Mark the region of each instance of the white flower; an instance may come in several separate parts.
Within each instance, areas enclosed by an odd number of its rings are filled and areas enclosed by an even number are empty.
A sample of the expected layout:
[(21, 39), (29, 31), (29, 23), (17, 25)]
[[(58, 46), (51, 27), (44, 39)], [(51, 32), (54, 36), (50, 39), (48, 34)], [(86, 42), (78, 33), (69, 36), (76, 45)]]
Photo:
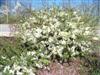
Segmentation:
[(75, 39), (76, 39), (76, 35), (72, 34), (72, 38)]
[(53, 20), (50, 16), (49, 21), (53, 21)]
[(16, 65), (15, 64), (14, 69), (18, 71), (19, 70), (21, 69), (21, 66)]
[(43, 25), (42, 29), (43, 27), (44, 31), (47, 27), (48, 26)]
[(10, 70), (10, 66), (9, 65), (5, 67), (3, 71), (4, 73), (8, 70)]
[(57, 54), (57, 48), (56, 47), (52, 47), (52, 52), (53, 54)]
[(61, 23), (58, 21), (54, 24), (58, 27), (58, 25), (59, 27)]
[(23, 75), (23, 73), (18, 71), (17, 72), (16, 74), (19, 75)]
[(88, 35), (92, 32), (89, 31), (86, 31), (85, 30), (84, 35)]
[(58, 22), (57, 18), (52, 18), (53, 23), (54, 22)]
[(33, 37), (31, 42), (36, 43), (37, 41), (38, 40), (34, 37)]
[(6, 59), (6, 57), (5, 56), (1, 56), (2, 59)]
[(9, 73), (14, 74), (14, 70), (10, 69), (12, 70), (9, 70)]
[(59, 35), (63, 37), (65, 37), (69, 36), (69, 33), (67, 32), (62, 31), (58, 33), (60, 34)]
[(36, 75), (35, 72), (34, 74), (32, 69), (29, 69), (29, 75)]
[(16, 69), (18, 65), (14, 63), (13, 66), (14, 69)]
[(34, 51), (31, 51), (27, 52), (27, 55), (35, 55), (37, 53)]
[(62, 54), (64, 47), (58, 46), (57, 48), (57, 52), (60, 57), (62, 57)]
[(41, 18), (46, 19), (47, 19), (47, 15), (45, 15)]
[(51, 30), (48, 26), (47, 29), (48, 34)]
[(89, 27), (84, 28), (87, 30), (88, 30), (91, 28)]
[(29, 19), (33, 21), (37, 19), (35, 17), (31, 17), (31, 18)]
[(43, 33), (49, 33), (51, 31), (50, 27), (46, 26), (43, 25), (42, 30), (43, 28)]
[(72, 53), (75, 53), (75, 50), (76, 46), (73, 46), (71, 49)]
[(43, 57), (45, 55), (42, 53), (39, 54)]
[(38, 28), (35, 30), (37, 33), (41, 33), (42, 31), (42, 29)]
[(66, 22), (70, 25), (68, 26), (72, 26), (70, 27), (74, 29), (77, 28), (77, 23), (70, 22)]
[(54, 41), (52, 37), (49, 37), (48, 41), (51, 42), (53, 42)]
[(81, 16), (78, 16), (76, 17), (78, 22), (81, 20)]
[(66, 14), (65, 12), (59, 12), (59, 16), (62, 16)]
[(79, 29), (76, 29), (72, 32), (75, 34), (77, 34), (81, 32)]
[(31, 35), (31, 30), (27, 30), (24, 32), (25, 36), (31, 36), (32, 34)]
[(40, 38), (42, 35), (39, 33), (34, 33), (34, 35), (36, 38)]
[(64, 40), (59, 41), (62, 43), (60, 44), (66, 45), (66, 41)]
[(30, 28), (30, 23), (26, 22), (22, 25), (24, 29), (26, 26), (26, 28)]
[(96, 41), (100, 40), (99, 39), (98, 37), (93, 37), (92, 39)]
[(74, 11), (73, 14), (76, 15), (77, 13), (78, 12)]
[(36, 63), (36, 65), (38, 68), (42, 68), (43, 65), (39, 63)]
[(38, 28), (36, 30), (35, 28), (34, 35), (36, 38), (40, 38), (42, 36), (41, 31), (42, 33), (42, 29)]

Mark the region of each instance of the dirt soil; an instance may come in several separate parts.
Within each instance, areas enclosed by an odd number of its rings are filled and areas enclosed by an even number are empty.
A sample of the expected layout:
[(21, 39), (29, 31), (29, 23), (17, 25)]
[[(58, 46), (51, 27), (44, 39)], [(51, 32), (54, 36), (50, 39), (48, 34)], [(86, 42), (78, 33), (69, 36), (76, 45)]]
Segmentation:
[(81, 75), (80, 72), (80, 66), (81, 62), (79, 60), (75, 60), (68, 63), (65, 63), (61, 64), (57, 62), (52, 62), (49, 67), (51, 69), (47, 70), (49, 69), (44, 69), (38, 70), (37, 75)]

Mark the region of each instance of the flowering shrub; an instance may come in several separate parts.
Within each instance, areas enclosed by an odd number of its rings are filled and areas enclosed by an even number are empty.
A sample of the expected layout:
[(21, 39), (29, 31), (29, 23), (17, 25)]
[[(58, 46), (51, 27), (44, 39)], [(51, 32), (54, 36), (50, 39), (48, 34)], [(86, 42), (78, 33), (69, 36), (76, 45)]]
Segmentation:
[(83, 55), (85, 51), (86, 52), (91, 50), (92, 42), (91, 40), (95, 38), (94, 35), (94, 27), (93, 22), (95, 21), (91, 21), (90, 17), (85, 17), (81, 15), (75, 11), (71, 10), (69, 11), (65, 11), (57, 9), (51, 9), (48, 11), (42, 10), (38, 12), (35, 12), (32, 17), (31, 17), (26, 21), (20, 25), (19, 26), (19, 32), (20, 36), (23, 40), (24, 43), (29, 42), (32, 44), (33, 50), (40, 50), (45, 53), (42, 54), (48, 54), (46, 55), (53, 56), (55, 58), (57, 55), (60, 58), (65, 60), (69, 58), (74, 57), (78, 55)]
[[(47, 59), (46, 61), (46, 58), (44, 59), (39, 60), (37, 55), (35, 54), (37, 53), (31, 52), (27, 52), (27, 54), (25, 53), (21, 54), (21, 56), (20, 57), (14, 56), (12, 57), (10, 61), (11, 63), (4, 67), (3, 74), (4, 75), (35, 75), (36, 69), (37, 68), (42, 68), (43, 67), (42, 63), (43, 64), (42, 60), (44, 60), (46, 64)], [(2, 57), (3, 61), (5, 58), (6, 62), (7, 62), (7, 61), (6, 57)]]
[(97, 39), (96, 34), (94, 38), (95, 30), (95, 26), (93, 25), (96, 25), (95, 20), (96, 19), (91, 16), (88, 16), (82, 15), (75, 11), (71, 10), (62, 10), (54, 8), (52, 8), (48, 10), (33, 11), (33, 16), (29, 17), (27, 20), (23, 21), (17, 26), (18, 28), (17, 37), (21, 38), (22, 40), (22, 45), (23, 49), (25, 49), (19, 57), (14, 56), (10, 59), (13, 63), (7, 66), (5, 66), (3, 73), (6, 75), (15, 75), (13, 74), (20, 75), (34, 75), (36, 71), (37, 68), (42, 68), (49, 64), (51, 60), (57, 60), (60, 62), (65, 62), (68, 60), (77, 56), (84, 56), (84, 54), (91, 51), (93, 47), (93, 43), (92, 40), (98, 40), (98, 37)]

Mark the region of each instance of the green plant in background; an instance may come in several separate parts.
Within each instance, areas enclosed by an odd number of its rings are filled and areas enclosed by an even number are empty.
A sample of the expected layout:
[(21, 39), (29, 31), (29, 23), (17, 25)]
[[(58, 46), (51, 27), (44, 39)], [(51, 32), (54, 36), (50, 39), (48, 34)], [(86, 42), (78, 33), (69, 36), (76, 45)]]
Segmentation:
[[(9, 24), (15, 24), (20, 23), (20, 20), (22, 20), (32, 15), (32, 10), (28, 9), (25, 8), (22, 12), (18, 14), (10, 13), (9, 12), (8, 16), (4, 14), (0, 14), (0, 24), (6, 24), (4, 23)], [(8, 23), (7, 21), (8, 19)]]
[[(0, 62), (2, 63), (3, 61), (3, 64), (1, 64), (0, 65), (2, 69), (3, 75), (35, 75), (36, 70), (42, 68), (48, 68), (45, 66), (49, 65), (50, 61), (54, 61), (57, 60), (61, 63), (66, 62), (71, 59), (78, 57), (81, 57), (90, 52), (92, 52), (92, 51), (94, 47), (94, 42), (92, 41), (96, 41), (99, 40), (97, 36), (95, 34), (95, 28), (97, 23), (96, 18), (92, 16), (82, 15), (78, 12), (73, 10), (74, 9), (62, 10), (58, 8), (51, 8), (47, 10), (45, 10), (33, 11), (32, 16), (25, 19), (26, 20), (21, 20), (21, 23), (16, 25), (18, 31), (15, 37), (19, 38), (20, 40), (20, 42), (14, 47), (12, 44), (8, 44), (6, 45), (2, 48), (0, 50), (3, 50), (1, 51)], [(5, 51), (5, 54), (1, 53), (4, 51)]]
[(100, 69), (97, 69), (95, 70), (90, 74), (93, 75), (100, 75)]

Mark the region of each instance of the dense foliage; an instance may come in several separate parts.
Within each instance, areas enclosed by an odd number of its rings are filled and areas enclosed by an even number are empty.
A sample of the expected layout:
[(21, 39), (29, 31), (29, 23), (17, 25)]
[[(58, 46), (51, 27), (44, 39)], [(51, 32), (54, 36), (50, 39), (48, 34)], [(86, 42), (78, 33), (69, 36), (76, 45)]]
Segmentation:
[(97, 24), (95, 22), (95, 17), (92, 21), (91, 18), (93, 17), (89, 16), (83, 16), (78, 13), (77, 12), (72, 10), (66, 11), (61, 10), (57, 9), (51, 9), (48, 11), (43, 11), (35, 12), (32, 17), (31, 17), (26, 21), (20, 25), (19, 26), (19, 33), (23, 43), (31, 43), (32, 45), (33, 50), (42, 50), (42, 52), (46, 52), (47, 56), (49, 54), (55, 58), (57, 56), (63, 60), (65, 60), (69, 58), (74, 57), (78, 55), (83, 55), (85, 51), (86, 52), (91, 50), (93, 44), (92, 40), (98, 40), (98, 38), (94, 37), (95, 33), (95, 29), (94, 31), (95, 26), (93, 25)]
[(69, 10), (63, 10), (56, 8), (52, 8), (48, 10), (33, 11), (33, 16), (29, 17), (27, 20), (21, 21), (22, 22), (15, 27), (18, 27), (18, 31), (16, 33), (17, 37), (21, 39), (20, 43), (21, 41), (20, 47), (22, 48), (17, 47), (21, 53), (17, 54), (14, 55), (9, 58), (7, 56), (3, 56), (3, 54), (1, 58), (2, 60), (6, 60), (6, 62), (11, 62), (6, 64), (0, 65), (1, 66), (3, 66), (3, 74), (6, 75), (35, 75), (36, 69), (41, 68), (47, 68), (49, 67), (45, 67), (51, 62), (49, 61), (53, 61), (57, 60), (61, 63), (66, 62), (71, 59), (78, 57), (82, 57), (83, 56), (87, 53), (91, 52), (94, 48), (94, 41), (98, 40), (98, 39), (95, 34), (95, 27), (97, 23), (96, 18), (90, 15), (83, 15), (78, 12), (71, 9)]

